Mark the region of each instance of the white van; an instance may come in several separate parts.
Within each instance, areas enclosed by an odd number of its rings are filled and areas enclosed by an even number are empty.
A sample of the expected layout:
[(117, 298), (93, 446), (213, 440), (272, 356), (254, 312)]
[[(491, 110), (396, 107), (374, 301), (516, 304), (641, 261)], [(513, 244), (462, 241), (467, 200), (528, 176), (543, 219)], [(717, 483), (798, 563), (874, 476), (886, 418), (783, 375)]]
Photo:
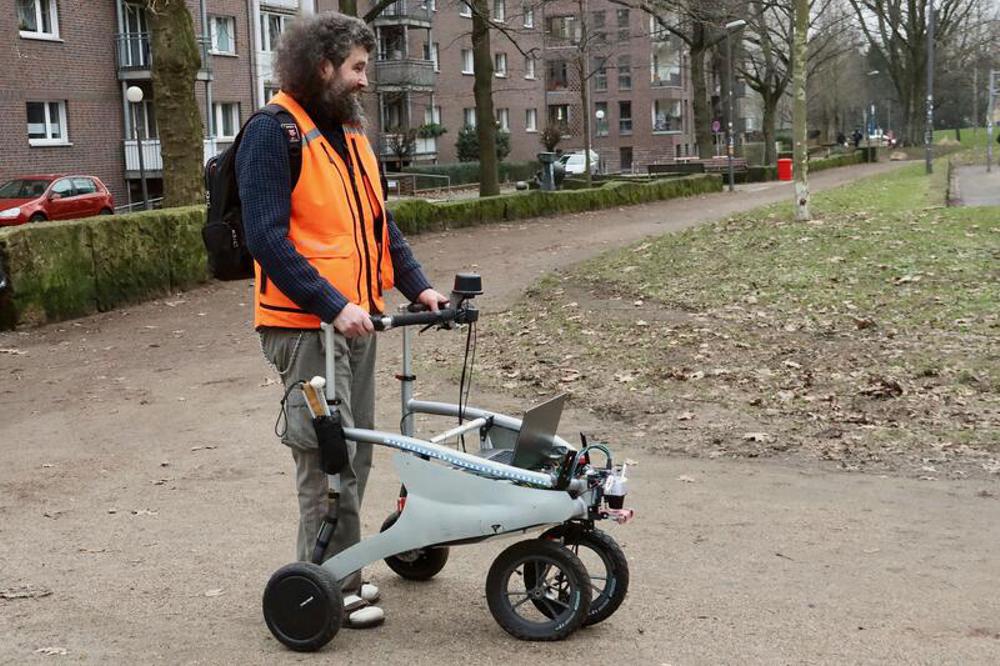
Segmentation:
[[(580, 175), (584, 174), (586, 166), (586, 157), (583, 151), (567, 153), (560, 157), (559, 162), (564, 167), (566, 175)], [(591, 159), (591, 174), (598, 174), (599, 153), (591, 149), (590, 153)]]

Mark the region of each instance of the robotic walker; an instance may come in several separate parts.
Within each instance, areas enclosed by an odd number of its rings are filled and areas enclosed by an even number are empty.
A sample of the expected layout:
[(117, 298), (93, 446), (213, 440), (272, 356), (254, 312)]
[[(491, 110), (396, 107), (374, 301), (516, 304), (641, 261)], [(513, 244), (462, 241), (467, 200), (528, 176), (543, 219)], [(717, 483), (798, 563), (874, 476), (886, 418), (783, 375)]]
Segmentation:
[[(434, 313), (411, 306), (398, 315), (372, 317), (376, 330), (402, 328), (403, 346), (401, 435), (341, 426), (334, 389), (333, 327), (324, 326), (327, 376), (299, 384), (313, 415), (324, 471), (334, 475), (348, 463), (347, 440), (396, 448), (394, 460), (402, 485), (396, 511), (385, 520), (380, 533), (365, 539), (322, 563), (322, 558), (337, 521), (334, 502), (318, 537), (313, 561), (286, 565), (272, 575), (263, 594), (263, 616), (274, 637), (294, 651), (316, 651), (330, 641), (341, 627), (344, 612), (340, 580), (380, 558), (397, 574), (409, 580), (429, 580), (446, 566), (450, 547), (541, 529), (539, 537), (518, 541), (499, 553), (486, 576), (486, 597), (490, 612), (503, 629), (521, 640), (548, 641), (564, 639), (581, 627), (608, 619), (626, 598), (629, 580), (628, 562), (617, 542), (594, 526), (600, 520), (628, 521), (634, 513), (624, 508), (625, 466), (615, 466), (609, 449), (601, 444), (588, 444), (583, 434), (580, 451), (555, 435), (564, 395), (529, 410), (523, 420), (462, 404), (462, 385), (458, 404), (414, 400), (410, 325), (445, 328), (467, 326), (470, 341), (479, 313), (471, 301), (482, 292), (479, 275), (458, 274), (449, 307)], [(419, 413), (459, 418), (459, 426), (426, 440), (414, 437), (414, 415)], [(474, 454), (444, 444), (472, 433), (478, 434), (480, 450)], [(593, 551), (601, 569), (588, 571), (579, 557), (581, 549)]]

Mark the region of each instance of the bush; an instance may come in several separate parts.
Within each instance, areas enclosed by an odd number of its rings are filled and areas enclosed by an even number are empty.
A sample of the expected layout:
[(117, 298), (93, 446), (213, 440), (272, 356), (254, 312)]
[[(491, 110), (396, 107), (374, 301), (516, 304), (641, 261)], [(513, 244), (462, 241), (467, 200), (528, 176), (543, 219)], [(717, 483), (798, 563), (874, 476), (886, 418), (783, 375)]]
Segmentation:
[[(457, 155), (460, 162), (469, 162), (478, 161), (480, 150), (477, 129), (470, 126), (464, 126), (459, 132), (456, 142)], [(498, 128), (495, 135), (495, 141), (497, 158), (500, 163), (509, 155), (511, 148), (509, 132)]]

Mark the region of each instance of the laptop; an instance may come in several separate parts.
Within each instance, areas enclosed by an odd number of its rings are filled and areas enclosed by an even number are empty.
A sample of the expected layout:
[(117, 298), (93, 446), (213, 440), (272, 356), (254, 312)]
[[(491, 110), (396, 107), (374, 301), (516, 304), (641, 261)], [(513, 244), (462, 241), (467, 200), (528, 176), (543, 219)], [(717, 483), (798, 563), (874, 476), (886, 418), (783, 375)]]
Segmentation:
[(549, 460), (549, 454), (554, 445), (554, 437), (557, 431), (567, 394), (563, 393), (529, 409), (525, 414), (513, 449), (499, 449), (485, 452), (485, 458), (524, 469), (534, 469), (540, 467), (543, 462)]

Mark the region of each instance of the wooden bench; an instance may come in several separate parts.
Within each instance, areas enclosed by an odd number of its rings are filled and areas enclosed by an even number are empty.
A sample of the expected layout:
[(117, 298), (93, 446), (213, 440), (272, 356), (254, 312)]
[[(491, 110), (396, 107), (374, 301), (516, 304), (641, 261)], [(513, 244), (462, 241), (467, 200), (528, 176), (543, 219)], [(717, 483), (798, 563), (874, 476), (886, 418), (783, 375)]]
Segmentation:
[(671, 162), (667, 163), (651, 164), (647, 166), (647, 171), (649, 175), (664, 174), (692, 174), (705, 172), (705, 167), (703, 163), (699, 161), (685, 161), (683, 162)]
[[(702, 160), (705, 172), (716, 173), (728, 173), (729, 163), (727, 156), (718, 156), (706, 160)], [(732, 163), (734, 172), (742, 173), (747, 171), (748, 167), (746, 158), (733, 157)]]

